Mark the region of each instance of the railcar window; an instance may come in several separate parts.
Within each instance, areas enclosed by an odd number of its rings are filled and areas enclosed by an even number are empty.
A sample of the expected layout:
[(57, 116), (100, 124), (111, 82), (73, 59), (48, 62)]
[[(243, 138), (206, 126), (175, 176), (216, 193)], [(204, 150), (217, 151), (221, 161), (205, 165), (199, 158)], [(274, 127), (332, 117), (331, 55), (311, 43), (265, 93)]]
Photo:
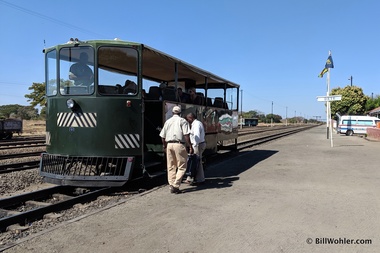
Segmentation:
[(94, 90), (94, 53), (93, 48), (89, 47), (71, 47), (69, 48), (62, 48), (60, 51), (59, 74), (60, 72), (60, 93), (64, 95), (81, 95), (92, 94)]
[(138, 66), (138, 57), (137, 50), (132, 48), (118, 47), (100, 47), (98, 53), (98, 61), (99, 65), (98, 72), (98, 92), (103, 95), (124, 95), (129, 96), (138, 94), (137, 78)]
[(57, 70), (56, 66), (57, 64), (56, 57), (57, 55), (56, 50), (55, 50), (48, 52), (46, 55), (46, 95), (49, 96), (53, 96), (57, 94)]

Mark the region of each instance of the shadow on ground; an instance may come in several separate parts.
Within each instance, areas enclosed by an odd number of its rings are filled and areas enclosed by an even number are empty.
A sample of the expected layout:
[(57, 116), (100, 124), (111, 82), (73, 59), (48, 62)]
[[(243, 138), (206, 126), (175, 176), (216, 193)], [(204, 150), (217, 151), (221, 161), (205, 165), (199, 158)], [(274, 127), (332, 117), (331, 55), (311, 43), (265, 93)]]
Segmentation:
[[(270, 157), (278, 152), (274, 150), (254, 150), (252, 151), (244, 151), (231, 154), (224, 156), (216, 161), (206, 165), (205, 175), (206, 179), (205, 184), (192, 186), (183, 190), (184, 193), (194, 191), (215, 188), (220, 188), (231, 187), (234, 181), (240, 180), (238, 175), (251, 168), (256, 164)], [(142, 179), (127, 183), (123, 188), (123, 190), (132, 191), (142, 191), (151, 189), (155, 187), (162, 186), (167, 184), (167, 179), (166, 174), (159, 177), (148, 179)]]
[(215, 188), (220, 188), (231, 187), (233, 184), (233, 182), (239, 180), (240, 177), (238, 175), (250, 169), (256, 164), (270, 157), (278, 152), (273, 150), (254, 150), (252, 151), (245, 151), (237, 153), (235, 156), (231, 157), (212, 165), (208, 166), (205, 172), (206, 182), (200, 185), (196, 185), (190, 188), (185, 189), (184, 192), (188, 192), (208, 189)]

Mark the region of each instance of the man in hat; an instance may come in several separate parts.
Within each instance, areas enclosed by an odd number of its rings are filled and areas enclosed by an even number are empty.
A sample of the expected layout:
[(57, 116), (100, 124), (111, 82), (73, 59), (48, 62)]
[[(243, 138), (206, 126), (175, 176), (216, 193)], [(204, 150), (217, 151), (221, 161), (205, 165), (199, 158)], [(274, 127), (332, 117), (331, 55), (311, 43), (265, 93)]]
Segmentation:
[(81, 52), (79, 62), (74, 64), (70, 67), (69, 78), (70, 80), (74, 80), (74, 85), (81, 86), (81, 85), (88, 86), (92, 84), (94, 80), (93, 72), (91, 68), (87, 65), (88, 61), (88, 56), (86, 52)]
[(193, 149), (191, 145), (189, 136), (190, 132), (190, 128), (188, 123), (185, 119), (180, 117), (181, 109), (179, 106), (174, 106), (172, 110), (173, 116), (166, 121), (160, 133), (160, 137), (162, 138), (163, 147), (166, 151), (167, 163), (168, 177), (168, 181), (171, 193), (177, 194), (182, 192), (179, 189), (182, 179), (186, 171), (188, 155), (185, 143), (189, 148), (190, 155), (193, 153)]

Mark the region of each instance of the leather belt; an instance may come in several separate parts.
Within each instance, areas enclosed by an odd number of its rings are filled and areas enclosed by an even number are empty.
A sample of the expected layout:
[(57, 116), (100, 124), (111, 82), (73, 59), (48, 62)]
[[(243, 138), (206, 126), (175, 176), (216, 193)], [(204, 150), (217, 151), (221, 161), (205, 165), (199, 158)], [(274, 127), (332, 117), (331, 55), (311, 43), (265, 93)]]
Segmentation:
[(178, 141), (169, 141), (166, 143), (173, 143), (186, 144), (184, 142)]

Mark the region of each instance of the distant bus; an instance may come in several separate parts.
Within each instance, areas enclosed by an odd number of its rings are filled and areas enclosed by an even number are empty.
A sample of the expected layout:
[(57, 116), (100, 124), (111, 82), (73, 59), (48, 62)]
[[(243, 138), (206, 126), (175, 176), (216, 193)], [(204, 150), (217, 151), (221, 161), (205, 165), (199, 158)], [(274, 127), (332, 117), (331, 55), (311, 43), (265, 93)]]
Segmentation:
[(244, 121), (244, 126), (257, 126), (258, 124), (258, 118), (245, 118)]
[(380, 122), (380, 119), (376, 117), (368, 116), (359, 116), (351, 115), (353, 116), (347, 115), (349, 116), (341, 116), (340, 119), (338, 127), (338, 133), (345, 134), (348, 136), (352, 136), (354, 134), (366, 134), (368, 128), (376, 127), (377, 122)]

